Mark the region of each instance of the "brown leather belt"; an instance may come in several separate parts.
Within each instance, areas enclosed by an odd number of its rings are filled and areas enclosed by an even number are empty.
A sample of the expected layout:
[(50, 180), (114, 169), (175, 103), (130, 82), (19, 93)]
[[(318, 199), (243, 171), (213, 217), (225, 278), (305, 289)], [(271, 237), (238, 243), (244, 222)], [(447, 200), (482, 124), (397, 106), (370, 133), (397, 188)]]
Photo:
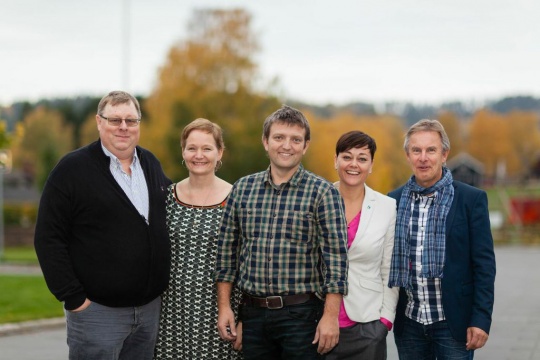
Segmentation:
[(314, 293), (279, 296), (257, 297), (244, 293), (243, 296), (243, 304), (249, 306), (255, 307), (259, 307), (271, 309), (280, 309), (285, 306), (296, 305), (304, 303), (308, 301), (317, 297)]

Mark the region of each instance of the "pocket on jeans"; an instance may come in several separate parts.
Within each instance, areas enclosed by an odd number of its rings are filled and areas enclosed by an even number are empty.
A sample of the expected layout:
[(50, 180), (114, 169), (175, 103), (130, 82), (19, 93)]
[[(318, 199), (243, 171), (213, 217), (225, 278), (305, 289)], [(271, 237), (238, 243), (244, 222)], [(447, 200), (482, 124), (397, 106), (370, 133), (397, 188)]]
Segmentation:
[(289, 315), (294, 318), (299, 320), (314, 321), (318, 321), (322, 315), (322, 307), (315, 303), (309, 301), (309, 303), (297, 305), (289, 306), (288, 309)]
[(75, 314), (73, 315), (81, 314), (87, 312), (93, 307), (94, 307), (95, 302), (91, 301), (90, 303), (85, 309), (78, 311), (66, 310), (71, 314)]
[(248, 306), (240, 305), (239, 310), (239, 320), (244, 321), (245, 321), (258, 316), (260, 314), (261, 310), (261, 309)]

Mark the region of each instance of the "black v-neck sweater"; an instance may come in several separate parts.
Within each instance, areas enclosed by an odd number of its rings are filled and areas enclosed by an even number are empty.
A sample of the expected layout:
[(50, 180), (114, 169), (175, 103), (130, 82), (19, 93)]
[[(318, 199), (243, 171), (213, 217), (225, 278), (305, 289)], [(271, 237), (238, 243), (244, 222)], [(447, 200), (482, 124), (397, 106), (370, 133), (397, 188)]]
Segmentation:
[(165, 206), (167, 187), (171, 182), (164, 174), (159, 162), (152, 153), (140, 147), (136, 149), (147, 184), (149, 195), (149, 225), (142, 217), (112, 175), (109, 168), (110, 158), (103, 153), (100, 140), (74, 151), (63, 157), (50, 174), (41, 197), (35, 235), (35, 249), (49, 289), (63, 304), (68, 311), (81, 306), (86, 298), (103, 305), (114, 307), (139, 306), (146, 304), (161, 294), (168, 285), (170, 266), (170, 248), (165, 217)]

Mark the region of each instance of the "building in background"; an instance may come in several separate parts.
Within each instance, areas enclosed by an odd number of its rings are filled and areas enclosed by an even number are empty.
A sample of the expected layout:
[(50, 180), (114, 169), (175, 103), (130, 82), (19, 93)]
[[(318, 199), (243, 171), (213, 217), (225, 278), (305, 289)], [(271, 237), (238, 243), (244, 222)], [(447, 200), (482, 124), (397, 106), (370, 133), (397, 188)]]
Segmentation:
[(467, 153), (462, 152), (447, 161), (447, 166), (452, 173), (454, 180), (460, 181), (469, 185), (476, 187), (481, 187), (483, 182), (484, 170), (484, 165), (479, 161)]

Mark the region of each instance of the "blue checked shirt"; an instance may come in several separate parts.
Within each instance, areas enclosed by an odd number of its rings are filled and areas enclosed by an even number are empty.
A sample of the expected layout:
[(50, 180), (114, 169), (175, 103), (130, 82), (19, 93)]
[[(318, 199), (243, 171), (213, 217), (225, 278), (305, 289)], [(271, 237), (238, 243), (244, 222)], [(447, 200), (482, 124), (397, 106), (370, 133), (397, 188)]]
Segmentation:
[(218, 251), (215, 275), (215, 281), (236, 283), (242, 291), (255, 296), (286, 295), (309, 293), (317, 293), (322, 296), (327, 293), (347, 294), (347, 228), (341, 196), (331, 183), (307, 171), (301, 166), (289, 181), (278, 186), (272, 183), (269, 170), (244, 177), (235, 183), (224, 210), (218, 242)]
[(420, 276), (422, 265), (422, 252), (426, 236), (425, 232), (429, 210), (435, 200), (435, 196), (427, 196), (417, 195), (412, 204), (410, 225), (411, 239), (411, 265), (412, 285), (412, 289), (406, 289), (408, 300), (405, 313), (407, 317), (420, 323), (426, 325), (445, 320), (442, 303), (441, 278), (426, 278)]

